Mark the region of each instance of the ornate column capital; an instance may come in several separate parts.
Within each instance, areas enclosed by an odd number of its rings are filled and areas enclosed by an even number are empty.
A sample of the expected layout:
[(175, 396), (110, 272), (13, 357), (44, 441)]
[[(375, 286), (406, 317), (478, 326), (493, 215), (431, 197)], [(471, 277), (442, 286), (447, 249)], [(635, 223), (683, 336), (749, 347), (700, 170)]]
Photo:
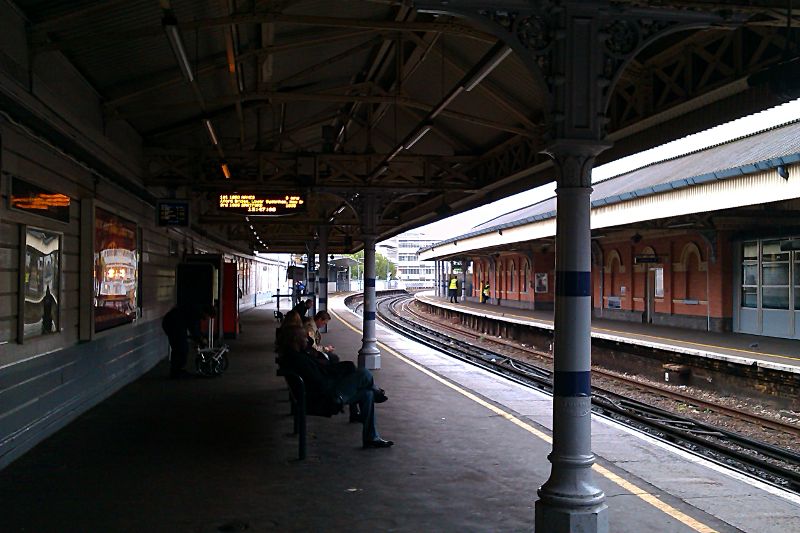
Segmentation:
[(547, 146), (544, 152), (549, 154), (555, 160), (558, 173), (557, 182), (559, 188), (566, 187), (591, 187), (591, 172), (596, 156), (605, 150), (610, 148), (612, 144), (608, 142), (577, 139), (558, 139)]

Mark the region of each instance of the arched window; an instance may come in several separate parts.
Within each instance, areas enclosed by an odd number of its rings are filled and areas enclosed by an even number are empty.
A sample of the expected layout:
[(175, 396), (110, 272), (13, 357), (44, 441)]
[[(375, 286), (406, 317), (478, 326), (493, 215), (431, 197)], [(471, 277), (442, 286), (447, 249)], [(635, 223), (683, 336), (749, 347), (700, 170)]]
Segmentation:
[(509, 290), (512, 292), (516, 291), (515, 290), (515, 285), (516, 269), (515, 264), (512, 260), (510, 266), (510, 277)]
[(528, 293), (528, 287), (530, 276), (530, 261), (526, 259), (525, 262), (525, 267), (522, 273), (522, 281), (521, 292)]
[(617, 250), (613, 250), (608, 253), (606, 270), (607, 278), (607, 290), (609, 296), (621, 296), (622, 275), (624, 272), (624, 268), (619, 254)]
[(498, 294), (505, 289), (504, 285), (505, 277), (505, 260), (498, 260), (496, 267), (496, 283)]
[(689, 242), (684, 247), (681, 254), (681, 268), (684, 272), (684, 298), (687, 300), (693, 300), (697, 301), (706, 300), (707, 286), (707, 282), (705, 273), (706, 265), (702, 261), (700, 250), (694, 242)]
[(606, 257), (606, 261), (604, 291), (607, 295), (604, 298), (606, 308), (613, 309), (622, 309), (625, 296), (622, 289), (624, 269), (618, 250), (611, 250)]

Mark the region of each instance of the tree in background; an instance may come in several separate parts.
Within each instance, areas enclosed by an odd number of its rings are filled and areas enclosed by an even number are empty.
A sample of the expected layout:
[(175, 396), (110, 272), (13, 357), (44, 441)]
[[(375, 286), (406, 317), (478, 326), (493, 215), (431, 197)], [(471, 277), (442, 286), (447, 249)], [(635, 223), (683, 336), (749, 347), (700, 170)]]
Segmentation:
[[(376, 278), (385, 280), (388, 279), (397, 279), (397, 266), (382, 254), (376, 252)], [(360, 262), (360, 266), (356, 268), (351, 268), (351, 279), (360, 279), (363, 275), (364, 252), (363, 251), (347, 256)]]

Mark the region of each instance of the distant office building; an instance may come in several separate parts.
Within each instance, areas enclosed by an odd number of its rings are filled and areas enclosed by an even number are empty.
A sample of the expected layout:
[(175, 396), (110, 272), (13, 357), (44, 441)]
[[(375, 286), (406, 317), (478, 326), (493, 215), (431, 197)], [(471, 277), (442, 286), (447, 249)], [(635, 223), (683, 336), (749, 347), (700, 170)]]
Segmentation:
[(377, 251), (397, 265), (397, 275), (403, 287), (410, 289), (433, 288), (435, 278), (434, 265), (430, 262), (425, 263), (420, 261), (417, 253), (419, 249), (433, 244), (438, 241), (423, 233), (410, 231), (377, 244)]

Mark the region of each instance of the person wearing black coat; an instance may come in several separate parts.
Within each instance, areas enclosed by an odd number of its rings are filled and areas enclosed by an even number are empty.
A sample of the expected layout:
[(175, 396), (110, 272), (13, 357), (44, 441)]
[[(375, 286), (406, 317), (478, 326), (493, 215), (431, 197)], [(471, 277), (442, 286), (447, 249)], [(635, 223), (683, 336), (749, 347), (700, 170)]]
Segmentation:
[(188, 336), (192, 337), (197, 342), (201, 339), (200, 322), (206, 320), (216, 315), (215, 307), (211, 306), (193, 309), (188, 309), (176, 306), (166, 313), (162, 320), (162, 328), (168, 338), (171, 350), (170, 363), (170, 377), (177, 378), (188, 375), (184, 368), (187, 362), (189, 349)]
[(381, 403), (387, 399), (383, 391), (375, 387), (372, 374), (366, 368), (355, 368), (342, 373), (342, 363), (331, 365), (320, 364), (308, 346), (308, 336), (304, 327), (292, 327), (286, 334), (285, 348), (279, 358), (281, 367), (300, 376), (305, 383), (308, 404), (316, 406), (317, 410), (334, 414), (340, 412), (346, 404), (359, 403), (362, 426), (362, 443), (364, 448), (387, 448), (395, 444), (390, 440), (383, 440), (376, 429), (374, 403)]
[(292, 310), (298, 313), (302, 319), (306, 318), (308, 310), (312, 308), (314, 303), (312, 299), (309, 299), (302, 301), (293, 307)]

